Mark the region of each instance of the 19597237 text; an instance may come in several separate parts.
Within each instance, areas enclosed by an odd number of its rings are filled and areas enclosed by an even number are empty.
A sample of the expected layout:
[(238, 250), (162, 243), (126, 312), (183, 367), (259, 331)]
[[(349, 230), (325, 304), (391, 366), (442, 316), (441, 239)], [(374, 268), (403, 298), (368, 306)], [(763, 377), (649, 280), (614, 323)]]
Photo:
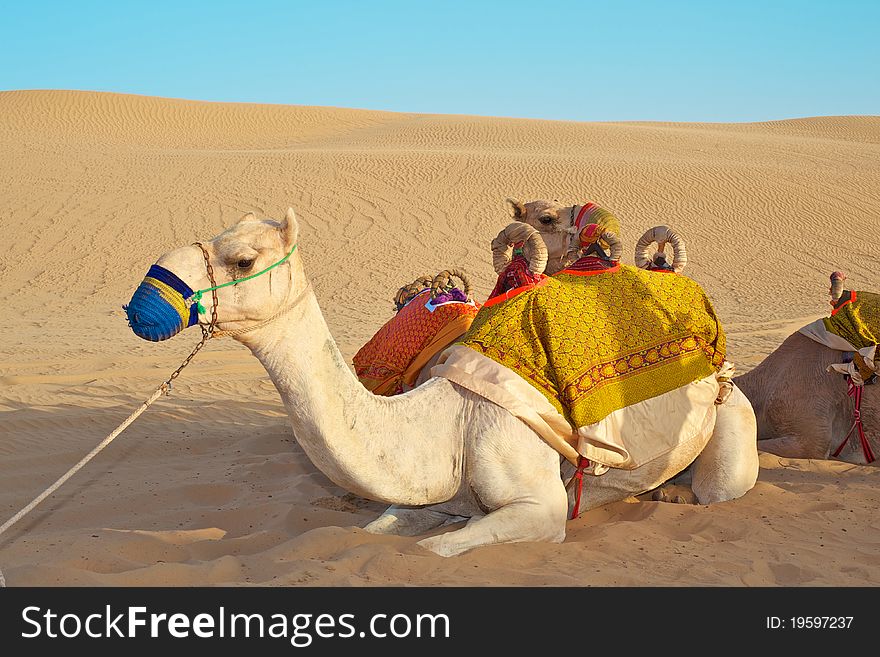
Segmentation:
[(850, 629), (854, 620), (854, 616), (794, 616), (788, 617), (766, 616), (766, 629)]

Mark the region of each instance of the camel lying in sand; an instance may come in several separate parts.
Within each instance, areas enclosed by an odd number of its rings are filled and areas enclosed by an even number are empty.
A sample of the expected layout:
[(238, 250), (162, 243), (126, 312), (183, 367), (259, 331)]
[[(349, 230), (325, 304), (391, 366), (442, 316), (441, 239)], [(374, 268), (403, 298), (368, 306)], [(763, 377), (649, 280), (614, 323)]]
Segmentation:
[[(827, 371), (841, 363), (844, 353), (852, 350), (844, 345), (840, 348), (832, 348), (808, 337), (804, 333), (796, 332), (788, 338), (756, 368), (734, 380), (750, 400), (757, 414), (760, 449), (783, 456), (798, 458), (827, 458), (831, 456), (855, 463), (867, 463), (871, 456), (880, 454), (880, 390), (870, 385), (863, 388), (860, 413), (868, 448), (862, 447), (854, 420), (854, 405), (845, 376)], [(565, 249), (573, 233), (577, 216), (586, 206), (570, 205), (564, 206), (555, 201), (539, 200), (524, 203), (514, 199), (507, 199), (512, 217), (537, 229), (551, 249), (546, 273), (553, 274), (571, 262), (571, 253)], [(637, 265), (645, 267), (648, 262), (646, 248), (652, 240), (660, 244), (665, 239), (675, 247), (680, 246), (680, 237), (674, 233), (653, 234), (650, 230), (640, 239), (636, 254)], [(835, 277), (832, 292), (832, 305), (841, 298), (843, 277)], [(679, 272), (688, 259), (683, 247), (676, 250), (675, 270)], [(851, 437), (847, 445), (838, 451), (849, 432)]]
[[(759, 449), (785, 457), (823, 459), (834, 458), (863, 465), (880, 453), (880, 385), (865, 385), (862, 389), (860, 416), (867, 448), (862, 443), (855, 421), (854, 399), (857, 390), (848, 385), (847, 372), (862, 381), (870, 381), (877, 369), (880, 355), (869, 353), (867, 359), (858, 357), (858, 346), (847, 342), (836, 343), (836, 336), (825, 331), (825, 320), (819, 320), (791, 335), (753, 370), (734, 379), (753, 405), (758, 423)], [(872, 305), (875, 315), (861, 315), (880, 321), (880, 296), (843, 290), (844, 276), (836, 272), (832, 274), (831, 307), (846, 312), (852, 297)], [(877, 336), (872, 334), (863, 343), (867, 352)], [(880, 328), (869, 323), (868, 330)], [(818, 340), (834, 344), (833, 348)], [(857, 342), (858, 336), (849, 338)]]
[[(360, 384), (342, 357), (322, 315), (298, 251), (299, 227), (292, 208), (280, 222), (248, 216), (204, 244), (182, 246), (160, 257), (125, 309), (133, 332), (149, 340), (165, 339), (216, 314), (216, 326), (249, 348), (266, 369), (285, 404), (297, 441), (315, 465), (336, 484), (358, 495), (393, 505), (365, 528), (372, 532), (417, 536), (453, 521), (469, 519), (465, 527), (420, 540), (419, 544), (441, 555), (452, 556), (482, 545), (524, 541), (563, 541), (577, 486), (567, 491), (559, 469), (562, 461), (570, 474), (575, 469), (534, 427), (499, 404), (446, 377), (436, 376), (410, 392), (392, 397), (375, 396)], [(703, 503), (735, 498), (751, 488), (757, 475), (754, 416), (746, 398), (735, 391), (730, 403), (715, 405), (719, 385), (711, 375), (661, 396), (666, 413), (645, 415), (643, 423), (622, 425), (627, 431), (654, 431), (652, 417), (679, 434), (674, 445), (632, 469), (612, 467), (600, 475), (588, 475), (579, 509), (583, 511), (654, 489), (692, 464), (699, 472)], [(689, 408), (686, 420), (673, 408)], [(666, 276), (648, 273), (629, 276)], [(273, 276), (260, 276), (271, 268)]]

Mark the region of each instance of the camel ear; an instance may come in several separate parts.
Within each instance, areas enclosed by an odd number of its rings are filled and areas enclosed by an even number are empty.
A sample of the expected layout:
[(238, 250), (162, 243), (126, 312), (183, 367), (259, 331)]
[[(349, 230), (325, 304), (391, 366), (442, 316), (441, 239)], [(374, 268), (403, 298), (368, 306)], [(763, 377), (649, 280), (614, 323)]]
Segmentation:
[(243, 216), (237, 223), (247, 223), (259, 221), (253, 212), (249, 212)]
[(280, 222), (279, 229), (283, 236), (284, 242), (289, 250), (297, 243), (299, 228), (297, 219), (294, 211), (292, 207), (288, 207), (285, 216)]
[(524, 205), (518, 200), (511, 198), (507, 198), (506, 201), (510, 213), (513, 219), (521, 221), (525, 218), (526, 211)]

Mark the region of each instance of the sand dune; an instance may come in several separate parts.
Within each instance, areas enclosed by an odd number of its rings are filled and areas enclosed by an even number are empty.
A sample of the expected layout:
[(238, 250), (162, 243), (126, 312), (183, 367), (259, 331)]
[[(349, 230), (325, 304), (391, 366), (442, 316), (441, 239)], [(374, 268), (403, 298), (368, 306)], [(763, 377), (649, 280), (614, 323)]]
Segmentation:
[[(85, 92), (20, 91), (0, 93), (0, 305), (0, 522), (13, 514), (102, 439), (168, 375), (198, 339), (192, 333), (155, 345), (132, 335), (121, 308), (157, 256), (174, 247), (214, 235), (248, 211), (276, 218), (291, 204), (300, 216), (302, 255), (333, 334), (347, 359), (391, 316), (393, 291), (418, 275), (457, 265), (472, 275), (478, 297), (485, 298), (495, 281), (487, 244), (507, 220), (505, 196), (597, 202), (618, 214), (628, 245), (652, 224), (670, 223), (687, 238), (691, 260), (688, 273), (705, 286), (728, 332), (731, 358), (742, 372), (754, 366), (792, 331), (825, 313), (828, 273), (843, 268), (856, 288), (878, 290), (877, 234), (880, 211), (880, 117), (820, 117), (750, 124), (582, 123), (248, 104), (222, 104)], [(320, 474), (297, 446), (277, 394), (256, 359), (234, 342), (217, 340), (181, 375), (170, 398), (162, 399), (74, 479), (0, 540), (0, 565), (10, 584), (547, 585), (860, 585), (880, 583), (877, 545), (880, 468), (763, 456), (759, 484), (742, 499), (709, 507), (636, 501), (610, 505), (570, 522), (566, 543), (486, 547), (450, 560), (434, 556), (406, 538), (372, 536), (358, 529), (382, 510), (382, 505), (348, 495)]]

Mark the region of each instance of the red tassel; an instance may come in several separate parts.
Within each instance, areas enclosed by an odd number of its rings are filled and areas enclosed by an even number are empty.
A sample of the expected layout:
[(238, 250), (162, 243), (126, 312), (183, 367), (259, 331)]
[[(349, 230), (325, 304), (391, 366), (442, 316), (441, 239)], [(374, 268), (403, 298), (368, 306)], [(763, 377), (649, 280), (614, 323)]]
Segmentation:
[(583, 456), (579, 456), (577, 467), (574, 477), (577, 486), (576, 493), (575, 502), (570, 519), (574, 519), (578, 517), (581, 500), (584, 473), (584, 469), (590, 466), (590, 461)]

